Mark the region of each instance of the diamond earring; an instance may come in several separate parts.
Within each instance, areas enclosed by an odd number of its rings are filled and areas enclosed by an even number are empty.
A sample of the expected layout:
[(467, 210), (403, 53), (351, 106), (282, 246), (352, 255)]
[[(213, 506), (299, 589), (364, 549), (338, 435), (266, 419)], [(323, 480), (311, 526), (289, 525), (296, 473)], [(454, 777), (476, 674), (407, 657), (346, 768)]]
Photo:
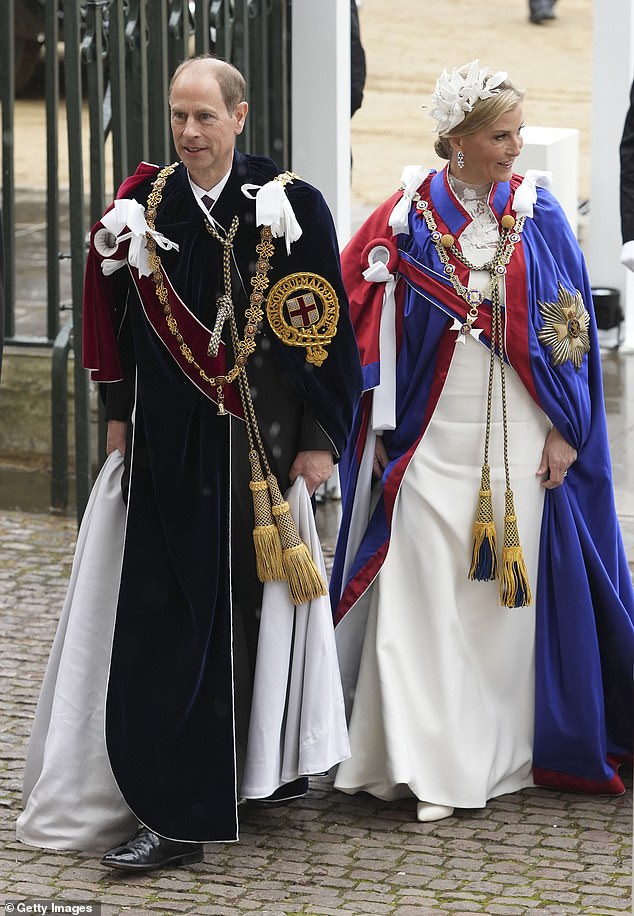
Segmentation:
[(462, 150), (458, 150), (457, 153), (457, 164), (460, 169), (464, 168), (465, 163), (465, 159), (464, 154)]

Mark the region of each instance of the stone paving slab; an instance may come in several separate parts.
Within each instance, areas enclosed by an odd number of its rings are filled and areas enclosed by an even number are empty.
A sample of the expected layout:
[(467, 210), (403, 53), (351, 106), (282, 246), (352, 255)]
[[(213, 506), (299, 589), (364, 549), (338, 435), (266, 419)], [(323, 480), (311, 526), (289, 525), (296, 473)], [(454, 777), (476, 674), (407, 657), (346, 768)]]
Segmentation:
[[(513, 916), (527, 914), (611, 916), (631, 912), (632, 802), (631, 779), (625, 796), (616, 799), (579, 796), (535, 788), (491, 801), (484, 810), (461, 811), (453, 818), (433, 824), (417, 824), (414, 801), (383, 802), (364, 795), (350, 797), (333, 791), (325, 780), (312, 780), (309, 796), (287, 807), (264, 810), (250, 806), (242, 809), (240, 843), (208, 845), (204, 862), (187, 868), (128, 878), (102, 868), (94, 856), (42, 850), (17, 843), (13, 827), (19, 811), (23, 762), (40, 685), (69, 575), (76, 530), (74, 517), (4, 512), (0, 514), (0, 631), (3, 649), (0, 659), (0, 901), (54, 899), (58, 901), (100, 902), (102, 916), (163, 914), (292, 916), (427, 916), (431, 914)], [(327, 559), (333, 549), (326, 543)]]

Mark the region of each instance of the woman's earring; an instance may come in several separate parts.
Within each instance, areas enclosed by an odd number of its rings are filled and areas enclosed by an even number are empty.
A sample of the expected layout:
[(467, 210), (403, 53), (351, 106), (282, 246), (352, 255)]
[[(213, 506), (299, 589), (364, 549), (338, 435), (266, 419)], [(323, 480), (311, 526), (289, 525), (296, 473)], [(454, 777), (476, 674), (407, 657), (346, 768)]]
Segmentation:
[(465, 162), (464, 154), (462, 150), (458, 150), (457, 153), (457, 164), (460, 169), (464, 168)]

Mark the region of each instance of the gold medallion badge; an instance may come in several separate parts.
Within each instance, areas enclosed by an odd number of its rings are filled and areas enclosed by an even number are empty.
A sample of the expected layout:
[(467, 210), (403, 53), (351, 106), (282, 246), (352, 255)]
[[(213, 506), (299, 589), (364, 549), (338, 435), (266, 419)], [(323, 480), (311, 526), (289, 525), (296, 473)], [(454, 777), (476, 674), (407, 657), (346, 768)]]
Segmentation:
[(307, 272), (290, 274), (276, 283), (271, 290), (267, 300), (267, 315), (271, 328), (279, 339), (287, 345), (303, 347), (307, 350), (306, 361), (320, 367), (328, 355), (325, 348), (329, 344), (336, 333), (339, 314), (339, 303), (334, 289), (326, 279), (316, 274)]
[(575, 291), (574, 296), (559, 284), (557, 302), (539, 302), (540, 311), (544, 321), (544, 325), (538, 334), (539, 341), (552, 348), (551, 358), (554, 366), (559, 366), (569, 360), (573, 363), (575, 369), (579, 371), (584, 355), (590, 351), (590, 342), (588, 332), (590, 317), (579, 291)]

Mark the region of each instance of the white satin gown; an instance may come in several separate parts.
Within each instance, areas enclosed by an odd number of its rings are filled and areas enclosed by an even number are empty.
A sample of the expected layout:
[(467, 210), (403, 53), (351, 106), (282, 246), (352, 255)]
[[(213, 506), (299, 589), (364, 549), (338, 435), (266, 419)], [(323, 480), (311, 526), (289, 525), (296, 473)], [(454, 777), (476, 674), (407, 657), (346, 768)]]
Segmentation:
[[(366, 791), (384, 800), (412, 796), (421, 801), (458, 808), (483, 808), (488, 799), (533, 785), (531, 773), (534, 718), (534, 672), (535, 606), (512, 609), (500, 606), (497, 583), (468, 580), (474, 519), (483, 458), (490, 351), (470, 335), (464, 345), (457, 341), (448, 377), (431, 421), (405, 473), (395, 506), (392, 535), (386, 559), (371, 589), (368, 618), (349, 728), (352, 754), (336, 771), (335, 788), (348, 793)], [(508, 365), (506, 380), (511, 481), (522, 547), (534, 596), (544, 491), (536, 474), (550, 423)], [(498, 545), (502, 543), (505, 486), (499, 369), (496, 365), (489, 457)], [(466, 256), (476, 265), (490, 259), (498, 231), (480, 191), (465, 203), (477, 216), (461, 239)], [(484, 286), (489, 274), (472, 270), (471, 285)]]

